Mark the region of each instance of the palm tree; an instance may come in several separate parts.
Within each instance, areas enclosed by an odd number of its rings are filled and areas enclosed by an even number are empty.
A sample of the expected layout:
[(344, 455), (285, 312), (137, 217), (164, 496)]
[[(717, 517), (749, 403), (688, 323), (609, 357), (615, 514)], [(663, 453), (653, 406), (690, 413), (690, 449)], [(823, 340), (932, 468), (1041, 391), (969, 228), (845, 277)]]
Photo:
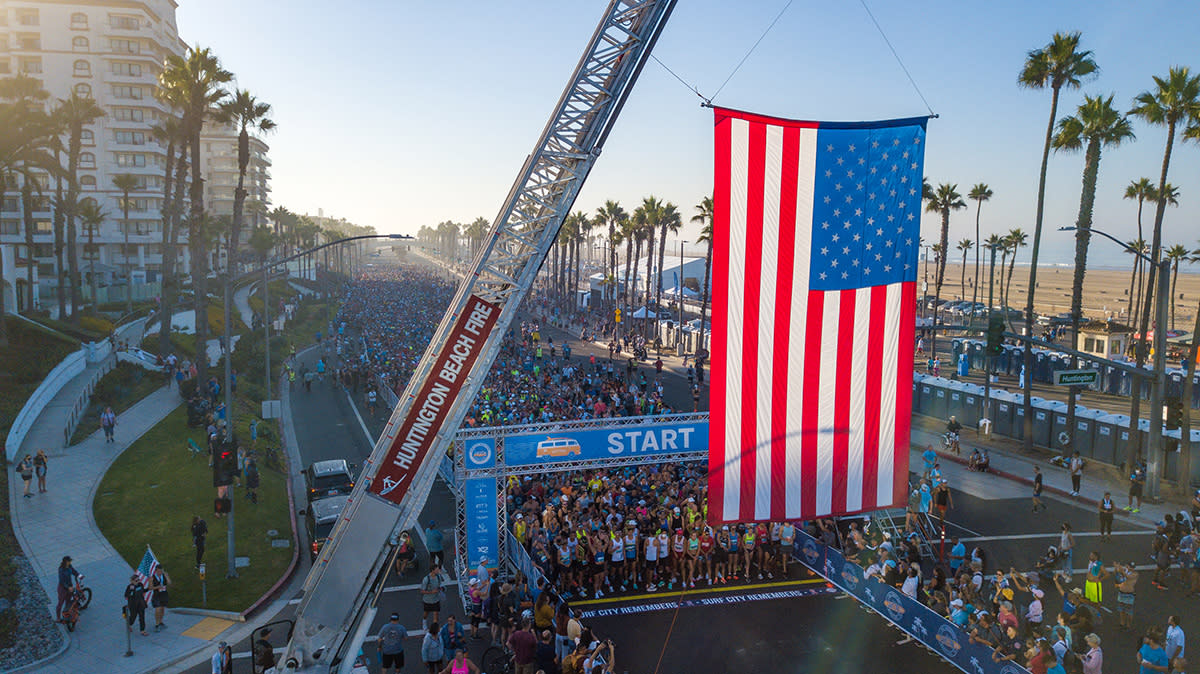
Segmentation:
[[(1044, 209), (1047, 169), (1061, 88), (1078, 89), (1084, 79), (1099, 70), (1090, 50), (1079, 50), (1080, 32), (1068, 33), (1056, 33), (1045, 47), (1029, 51), (1018, 78), (1019, 86), (1035, 89), (1051, 88), (1052, 94), (1050, 114), (1046, 130), (1040, 170), (1037, 202), (1026, 306), (1026, 330), (1031, 334), (1034, 323), (1034, 304)], [(1025, 437), (1025, 451), (1032, 451), (1032, 421), (1032, 376), (1026, 376), (1024, 389)], [(1031, 374), (1033, 370), (1033, 351), (1027, 347), (1024, 351), (1024, 363), (1026, 372)]]
[(8, 175), (18, 174), (21, 178), (21, 205), (26, 252), (27, 290), (26, 310), (33, 310), (36, 288), (33, 280), (34, 268), (34, 221), (33, 217), (34, 191), (41, 193), (40, 180), (45, 171), (50, 170), (50, 149), (55, 130), (55, 120), (45, 111), (45, 103), (49, 96), (38, 80), (24, 75), (0, 81), (0, 100), (11, 102), (12, 110), (20, 116), (17, 120), (18, 132), (37, 148), (38, 160), (29, 154), (21, 161), (8, 160)]
[(948, 255), (944, 254), (949, 248), (949, 227), (950, 215), (952, 211), (965, 209), (966, 205), (961, 196), (957, 191), (957, 184), (942, 183), (936, 188), (923, 188), (923, 197), (927, 202), (926, 211), (941, 214), (941, 231), (939, 249), (942, 253), (939, 258), (935, 280), (935, 297), (934, 318), (931, 333), (931, 353), (936, 350), (936, 344), (937, 326), (941, 292), (943, 286), (946, 263)]
[(230, 98), (222, 102), (219, 107), (221, 120), (232, 124), (239, 129), (238, 142), (238, 182), (234, 194), (233, 214), (230, 235), (231, 264), (233, 260), (233, 253), (240, 245), (240, 231), (242, 226), (243, 210), (247, 194), (244, 188), (244, 181), (250, 157), (249, 140), (249, 131), (253, 130), (259, 133), (268, 133), (276, 128), (276, 123), (267, 117), (271, 110), (271, 105), (259, 101), (247, 90), (237, 90)]
[[(643, 213), (641, 234), (647, 243), (646, 250), (647, 254), (646, 267), (646, 289), (644, 301), (639, 297), (639, 307), (649, 305), (651, 297), (651, 280), (654, 276), (653, 266), (656, 235), (663, 212), (663, 203), (652, 195), (643, 199), (641, 209)], [(647, 320), (643, 320), (643, 332), (649, 329), (651, 322), (648, 315)], [(658, 273), (661, 277), (661, 268)]]
[(641, 217), (636, 210), (634, 214), (624, 219), (621, 223), (620, 238), (626, 245), (626, 255), (624, 287), (624, 297), (626, 309), (626, 320), (631, 320), (629, 314), (634, 303), (634, 296), (636, 289), (636, 259), (634, 255), (634, 245), (639, 236), (638, 232), (640, 226), (637, 221)]
[[(993, 192), (987, 184), (983, 183), (978, 183), (973, 186), (968, 195), (968, 198), (977, 202), (977, 212), (975, 232), (975, 242), (981, 242), (980, 227), (980, 217), (982, 202), (989, 200), (993, 196)], [(980, 281), (980, 251), (982, 246), (976, 245), (974, 286), (972, 296), (972, 300), (973, 304), (978, 301), (978, 297)]]
[[(1000, 268), (1003, 271), (1007, 257), (1007, 248), (1004, 239), (1001, 235), (992, 233), (984, 243), (983, 247), (1000, 251), (1002, 256)], [(991, 275), (989, 279), (989, 284), (994, 284), (996, 279), (994, 275), (994, 270), (990, 270)], [(992, 307), (990, 305), (987, 310), (991, 311)], [(1004, 304), (1003, 297), (1001, 297), (1001, 303)], [(1005, 308), (1007, 311), (1007, 304)]]
[[(1075, 260), (1071, 302), (1071, 344), (1074, 349), (1079, 349), (1078, 337), (1082, 318), (1082, 297), (1099, 166), (1103, 147), (1117, 147), (1124, 141), (1134, 139), (1134, 133), (1130, 121), (1112, 106), (1113, 96), (1106, 97), (1098, 96), (1087, 96), (1074, 115), (1061, 119), (1052, 144), (1056, 151), (1074, 152), (1086, 148), (1080, 205), (1077, 220)], [(1068, 428), (1075, 429), (1076, 387), (1068, 387)], [(1078, 365), (1077, 357), (1072, 353), (1069, 367), (1074, 370)]]
[[(618, 242), (617, 230), (628, 217), (626, 213), (616, 200), (607, 200), (602, 207), (597, 208), (596, 225), (608, 225), (608, 236), (607, 240), (608, 246), (604, 273), (606, 281), (615, 281), (614, 276), (616, 268), (616, 246)], [(617, 297), (614, 292), (613, 298)]]
[[(1192, 75), (1187, 67), (1171, 67), (1166, 78), (1154, 77), (1155, 88), (1135, 96), (1135, 104), (1129, 113), (1152, 125), (1167, 127), (1167, 138), (1160, 173), (1157, 204), (1151, 242), (1150, 265), (1147, 284), (1145, 305), (1141, 310), (1139, 332), (1143, 337), (1135, 350), (1135, 365), (1140, 368), (1144, 364), (1146, 353), (1144, 337), (1149, 330), (1150, 312), (1162, 246), (1162, 225), (1166, 207), (1171, 194), (1167, 187), (1167, 178), (1177, 127), (1181, 124), (1185, 125), (1185, 139), (1189, 132), (1187, 128), (1200, 118), (1200, 75)], [(1132, 397), (1130, 419), (1138, 419), (1140, 411), (1140, 395)], [(1141, 448), (1141, 435), (1136, 433), (1137, 440), (1130, 446), (1131, 462)], [(1190, 457), (1185, 454), (1181, 461), (1180, 470), (1190, 469)], [(1160, 331), (1167, 326), (1157, 326)], [(1181, 472), (1185, 477), (1191, 473)]]
[(158, 143), (166, 146), (166, 159), (163, 170), (163, 194), (160, 209), (160, 218), (162, 226), (162, 238), (160, 310), (159, 353), (170, 354), (169, 328), (178, 296), (179, 284), (175, 271), (178, 255), (178, 238), (182, 213), (182, 200), (188, 165), (186, 140), (183, 136), (181, 123), (176, 114), (180, 106), (173, 96), (178, 92), (159, 88), (156, 93), (157, 98), (172, 109), (161, 123), (152, 127), (151, 132)]
[(98, 313), (99, 300), (98, 293), (98, 280), (95, 268), (95, 263), (98, 256), (98, 251), (94, 242), (95, 233), (107, 217), (94, 199), (89, 198), (84, 200), (78, 207), (81, 223), (85, 227), (88, 239), (87, 248), (89, 263), (89, 282), (92, 298), (92, 309), (94, 314)]
[[(662, 204), (658, 224), (660, 229), (659, 236), (659, 244), (658, 267), (659, 273), (655, 304), (656, 312), (661, 303), (663, 288), (663, 268), (665, 260), (665, 240), (668, 232), (674, 233), (678, 231), (682, 225), (681, 218), (677, 206), (669, 202)], [(683, 271), (681, 267), (679, 271), (679, 289), (682, 290)], [(680, 292), (678, 299), (682, 305), (682, 296)]]
[[(1028, 245), (1028, 235), (1019, 228), (1015, 228), (1010, 231), (1005, 240), (1010, 252), (1009, 263), (1009, 267), (1004, 285), (1004, 292), (1006, 307), (1008, 304), (1009, 292), (1011, 288), (1011, 283), (1018, 251), (1019, 249)], [(1027, 368), (1027, 372), (1033, 371)]]
[(183, 113), (181, 124), (190, 155), (192, 178), (189, 191), (189, 245), (191, 249), (191, 270), (196, 320), (196, 361), (199, 380), (205, 380), (207, 372), (206, 342), (208, 333), (207, 300), (208, 249), (204, 246), (206, 236), (205, 227), (212, 225), (206, 215), (204, 204), (204, 180), (201, 176), (200, 138), (205, 120), (228, 94), (222, 87), (233, 79), (232, 73), (221, 67), (219, 60), (210, 50), (197, 45), (188, 49), (183, 56), (173, 54), (168, 57), (160, 76), (160, 85), (172, 92)]
[(1179, 296), (1176, 294), (1178, 273), (1181, 263), (1194, 261), (1192, 257), (1192, 251), (1179, 243), (1165, 250), (1164, 254), (1166, 258), (1172, 261), (1171, 301), (1169, 306), (1171, 330), (1175, 330), (1175, 298)]
[(68, 134), (67, 168), (68, 188), (66, 199), (67, 249), (71, 278), (72, 319), (77, 324), (82, 303), (79, 267), (77, 253), (77, 229), (75, 223), (79, 190), (78, 172), (79, 168), (79, 159), (82, 149), (82, 137), (83, 127), (104, 116), (104, 112), (92, 98), (74, 93), (69, 99), (61, 100), (57, 109)]
[(705, 267), (705, 277), (702, 289), (702, 298), (700, 318), (700, 329), (698, 334), (695, 355), (700, 355), (710, 298), (709, 288), (711, 277), (711, 268), (713, 253), (713, 202), (711, 196), (706, 196), (694, 207), (695, 213), (691, 218), (691, 222), (697, 222), (701, 224), (701, 231), (697, 241), (707, 242), (707, 247)]
[[(1144, 202), (1148, 200), (1154, 200), (1155, 188), (1148, 177), (1144, 177), (1130, 182), (1125, 190), (1123, 198), (1136, 200), (1138, 205), (1137, 212), (1138, 241), (1144, 241), (1144, 235), (1142, 225), (1142, 211)], [(1134, 302), (1135, 286), (1131, 281), (1129, 296), (1128, 321), (1129, 325), (1135, 325), (1135, 316), (1140, 315), (1139, 308)], [(1136, 281), (1140, 279), (1139, 270), (1141, 266), (1141, 258), (1135, 256), (1133, 279)], [(1140, 299), (1141, 287), (1139, 283), (1136, 289)], [(1138, 246), (1136, 250), (1141, 250), (1142, 246)]]
[(139, 188), (140, 182), (136, 176), (129, 174), (119, 174), (113, 178), (114, 187), (122, 192), (121, 204), (123, 213), (122, 229), (124, 230), (124, 247), (123, 252), (126, 281), (126, 313), (132, 313), (132, 297), (133, 289), (131, 272), (132, 268), (129, 262), (129, 229), (131, 224), (129, 220), (130, 200), (130, 192)]
[(965, 272), (967, 261), (967, 254), (974, 246), (974, 240), (966, 238), (959, 241), (955, 248), (963, 253), (963, 258), (962, 267), (960, 271), (960, 285), (963, 295), (963, 299), (965, 299)]
[(483, 217), (478, 217), (466, 227), (465, 234), (469, 240), (473, 255), (477, 254), (490, 230), (490, 221)]

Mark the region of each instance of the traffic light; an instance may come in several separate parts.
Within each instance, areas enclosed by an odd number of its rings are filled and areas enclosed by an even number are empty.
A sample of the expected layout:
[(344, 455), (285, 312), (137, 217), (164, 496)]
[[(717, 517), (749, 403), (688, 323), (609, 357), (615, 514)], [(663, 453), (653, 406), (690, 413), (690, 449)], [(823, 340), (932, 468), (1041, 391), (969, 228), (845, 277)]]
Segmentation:
[(620, 323), (622, 322), (622, 312), (619, 308), (615, 310), (615, 322), (619, 324)]
[(1169, 396), (1165, 399), (1166, 419), (1166, 428), (1169, 430), (1175, 430), (1181, 428), (1182, 424), (1183, 408), (1182, 398), (1176, 396)]
[(1005, 325), (1004, 319), (1000, 315), (992, 314), (989, 320), (987, 335), (986, 355), (995, 356), (1002, 353), (1003, 336)]
[(237, 471), (237, 463), (236, 442), (223, 442), (217, 449), (213, 464), (213, 487), (227, 486), (233, 484)]

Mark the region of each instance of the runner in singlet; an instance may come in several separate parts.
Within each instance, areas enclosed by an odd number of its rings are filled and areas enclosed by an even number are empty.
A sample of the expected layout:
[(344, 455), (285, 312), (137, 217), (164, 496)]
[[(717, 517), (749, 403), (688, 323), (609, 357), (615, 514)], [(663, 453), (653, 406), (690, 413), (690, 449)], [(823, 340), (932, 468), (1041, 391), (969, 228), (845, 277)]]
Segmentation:
[(591, 555), (586, 537), (577, 541), (574, 552), (576, 574), (578, 578), (578, 593), (581, 598), (587, 597), (587, 590), (590, 568), (589, 560)]
[(606, 579), (606, 566), (607, 552), (609, 543), (606, 535), (601, 533), (592, 536), (590, 541), (592, 557), (592, 576), (595, 598), (603, 598), (603, 593), (602, 589)]
[(726, 583), (726, 576), (729, 557), (729, 529), (728, 525), (723, 525), (722, 529), (718, 531), (715, 537), (715, 544), (713, 552), (713, 563), (715, 575), (714, 578), (715, 582), (722, 584)]
[(660, 530), (656, 538), (656, 543), (658, 547), (658, 574), (660, 589), (665, 583), (665, 578), (669, 577), (671, 572), (669, 551), (670, 547), (669, 534), (664, 530)]
[(795, 528), (792, 523), (786, 521), (781, 524), (780, 531), (780, 566), (783, 577), (787, 578), (788, 566), (794, 544)]
[(739, 570), (741, 566), (742, 557), (740, 553), (741, 547), (741, 535), (744, 531), (743, 525), (739, 525), (736, 531), (729, 532), (728, 537), (728, 544), (729, 578), (735, 581), (739, 579)]
[(700, 545), (699, 532), (694, 528), (686, 541), (685, 555), (684, 559), (686, 583), (689, 588), (695, 588), (695, 578), (699, 565), (699, 557)]
[(560, 587), (566, 589), (573, 585), (572, 568), (572, 557), (571, 550), (566, 538), (560, 536), (555, 546), (556, 554), (556, 564), (557, 582)]
[[(749, 525), (741, 536), (746, 580), (750, 580), (752, 562), (753, 562), (758, 552), (757, 545), (757, 531), (755, 525)], [(758, 573), (761, 579), (761, 566)]]
[(712, 556), (715, 543), (711, 528), (706, 526), (703, 533), (699, 539), (699, 559), (700, 569), (697, 570), (697, 576), (702, 570), (705, 579), (710, 586), (712, 582), (713, 565)]
[(644, 568), (645, 582), (645, 590), (652, 592), (657, 590), (657, 569), (658, 551), (657, 538), (651, 534), (645, 537), (645, 564)]
[(639, 557), (638, 536), (632, 520), (626, 522), (626, 532), (624, 538), (624, 544), (627, 550), (626, 577), (626, 582), (635, 586), (641, 580), (640, 576), (641, 566)]
[(675, 582), (680, 581), (686, 583), (686, 573), (685, 554), (686, 538), (683, 533), (683, 528), (678, 528), (672, 539), (671, 556), (672, 578), (668, 589), (673, 589)]
[(610, 534), (611, 560), (609, 567), (611, 579), (610, 577), (611, 582), (623, 584), (625, 568), (624, 559), (624, 539), (619, 531), (615, 531)]
[(769, 539), (769, 529), (767, 523), (760, 523), (755, 527), (756, 548), (754, 556), (758, 569), (758, 579), (762, 580), (764, 572), (770, 577), (773, 577), (770, 572), (766, 568), (769, 561), (770, 546)]

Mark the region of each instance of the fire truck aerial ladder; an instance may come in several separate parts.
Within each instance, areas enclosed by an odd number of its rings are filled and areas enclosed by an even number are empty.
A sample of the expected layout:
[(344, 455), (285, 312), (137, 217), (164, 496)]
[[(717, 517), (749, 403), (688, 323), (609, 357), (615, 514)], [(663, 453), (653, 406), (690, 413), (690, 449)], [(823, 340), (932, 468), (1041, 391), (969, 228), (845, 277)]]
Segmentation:
[(437, 462), (447, 449), (500, 349), (501, 341), (542, 264), (673, 9), (676, 0), (611, 0), (534, 148), (524, 164), (487, 237), (374, 448), (337, 525), (305, 580), (293, 635), (282, 660), (287, 671), (348, 672), (375, 614), (375, 604), (398, 533), (415, 525), (435, 478)]

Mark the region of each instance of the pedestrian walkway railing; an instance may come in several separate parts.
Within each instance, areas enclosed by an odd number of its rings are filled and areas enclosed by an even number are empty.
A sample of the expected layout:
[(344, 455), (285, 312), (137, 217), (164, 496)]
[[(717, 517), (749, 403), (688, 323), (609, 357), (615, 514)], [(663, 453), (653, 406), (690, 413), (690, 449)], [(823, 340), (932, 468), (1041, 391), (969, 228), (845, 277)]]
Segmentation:
[(866, 578), (860, 565), (845, 559), (839, 550), (825, 545), (805, 532), (797, 531), (794, 553), (796, 559), (851, 597), (921, 643), (930, 651), (964, 672), (971, 674), (1028, 674), (1028, 670), (1012, 662), (996, 662), (992, 659), (993, 649), (985, 644), (972, 642), (963, 630), (942, 616), (895, 588), (887, 585), (876, 577)]
[(85, 351), (82, 349), (70, 354), (51, 370), (27, 400), (11, 426), (5, 442), (5, 452), (7, 460), (11, 462), (18, 454), (26, 436), (41, 413), (66, 384), (84, 371), (87, 365)]
[(96, 385), (103, 376), (115, 368), (118, 361), (114, 353), (103, 359), (92, 371), (85, 385), (79, 392), (67, 416), (66, 424), (63, 429), (63, 448), (70, 446), (70, 440), (78, 426), (82, 421), (88, 409)]

